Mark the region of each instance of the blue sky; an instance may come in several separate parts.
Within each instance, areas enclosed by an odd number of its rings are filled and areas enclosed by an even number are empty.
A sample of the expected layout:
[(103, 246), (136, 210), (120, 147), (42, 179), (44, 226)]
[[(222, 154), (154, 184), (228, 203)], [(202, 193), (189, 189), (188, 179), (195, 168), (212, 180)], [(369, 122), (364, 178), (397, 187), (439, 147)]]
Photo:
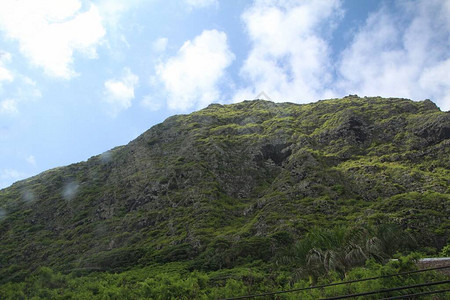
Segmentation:
[(0, 0), (0, 188), (48, 169), (81, 161), (128, 142), (171, 115), (192, 112), (214, 102), (231, 103), (253, 98), (264, 90), (273, 100), (304, 103), (347, 95), (401, 97), (415, 100), (432, 99), (443, 111), (450, 108), (450, 0), (389, 1), (351, 0), (298, 1), (202, 0), (102, 0), (94, 1), (72, 0)]

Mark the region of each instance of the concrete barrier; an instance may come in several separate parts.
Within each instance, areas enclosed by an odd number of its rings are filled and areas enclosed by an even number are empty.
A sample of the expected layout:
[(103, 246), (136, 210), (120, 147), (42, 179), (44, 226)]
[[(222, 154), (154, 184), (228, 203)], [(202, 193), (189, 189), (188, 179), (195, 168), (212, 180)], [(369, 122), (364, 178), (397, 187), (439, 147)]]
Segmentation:
[[(439, 267), (450, 266), (450, 257), (446, 257), (442, 258), (426, 258), (420, 259), (417, 263), (419, 269), (426, 269), (430, 268)], [(450, 276), (450, 268), (446, 268), (448, 269), (443, 269), (438, 271), (440, 272), (449, 276)]]

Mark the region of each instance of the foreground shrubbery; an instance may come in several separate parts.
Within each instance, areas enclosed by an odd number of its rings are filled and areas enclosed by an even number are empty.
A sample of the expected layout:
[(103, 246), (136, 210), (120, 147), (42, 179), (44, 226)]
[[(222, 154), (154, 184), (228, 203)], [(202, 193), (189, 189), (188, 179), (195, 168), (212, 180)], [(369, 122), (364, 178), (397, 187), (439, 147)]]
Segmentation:
[[(238, 267), (213, 271), (191, 271), (192, 262), (162, 264), (133, 269), (118, 273), (98, 272), (86, 274), (84, 270), (76, 270), (69, 274), (63, 274), (43, 266), (33, 275), (28, 277), (22, 282), (11, 282), (0, 286), (0, 299), (159, 299), (213, 299), (293, 289), (399, 273), (417, 269), (415, 262), (420, 257), (419, 253), (406, 256), (398, 256), (398, 260), (389, 261), (385, 264), (379, 263), (373, 258), (367, 259), (362, 266), (348, 268), (344, 274), (337, 270), (328, 269), (323, 266), (320, 273), (316, 266), (308, 266), (310, 258), (306, 258), (300, 275), (294, 269), (288, 270), (288, 265), (292, 268), (295, 264), (280, 266), (273, 263), (266, 263), (260, 260)], [(395, 277), (385, 278), (299, 292), (280, 294), (277, 299), (315, 299), (340, 295), (358, 293), (448, 279), (448, 276), (434, 272), (424, 272)], [(385, 297), (410, 293), (438, 290), (439, 286), (425, 288), (381, 294)]]

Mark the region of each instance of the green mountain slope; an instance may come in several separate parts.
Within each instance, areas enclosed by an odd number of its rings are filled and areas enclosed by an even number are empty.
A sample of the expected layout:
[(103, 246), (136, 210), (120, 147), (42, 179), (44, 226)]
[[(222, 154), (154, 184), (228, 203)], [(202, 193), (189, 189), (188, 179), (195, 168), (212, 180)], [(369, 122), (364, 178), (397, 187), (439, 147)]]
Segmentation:
[(118, 147), (84, 162), (51, 170), (17, 183), (0, 191), (0, 282), (20, 280), (41, 266), (47, 266), (60, 271), (83, 270), (118, 271), (151, 264), (191, 260), (190, 269), (214, 270), (233, 267), (256, 260), (268, 262), (290, 251), (290, 247), (313, 229), (322, 228), (366, 227), (392, 224), (414, 237), (416, 243), (403, 249), (440, 249), (448, 242), (450, 223), (450, 114), (439, 110), (431, 101), (414, 102), (404, 99), (362, 98), (350, 96), (344, 98), (303, 105), (258, 100), (223, 106), (215, 104), (192, 114), (174, 116), (155, 126), (125, 146)]

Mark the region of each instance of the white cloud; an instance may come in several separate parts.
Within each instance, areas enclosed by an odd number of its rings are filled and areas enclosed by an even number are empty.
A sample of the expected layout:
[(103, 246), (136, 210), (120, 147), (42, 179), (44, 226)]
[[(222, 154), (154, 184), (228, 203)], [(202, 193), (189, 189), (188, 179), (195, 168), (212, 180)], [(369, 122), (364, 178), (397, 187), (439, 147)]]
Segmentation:
[(19, 180), (26, 178), (27, 176), (26, 174), (10, 168), (0, 169), (0, 189), (4, 188)]
[(131, 106), (131, 101), (134, 99), (135, 95), (134, 91), (139, 81), (139, 77), (131, 72), (129, 68), (124, 68), (124, 74), (120, 80), (113, 79), (107, 80), (104, 84), (105, 90), (104, 92), (105, 96), (104, 101), (109, 104), (109, 109), (112, 115), (116, 115), (119, 111), (127, 109)]
[(0, 114), (6, 114), (10, 115), (19, 113), (18, 112), (18, 108), (17, 107), (18, 101), (15, 99), (6, 99), (1, 101), (0, 102)]
[(21, 53), (33, 64), (44, 69), (45, 73), (51, 76), (69, 79), (77, 74), (73, 69), (74, 52), (77, 52), (89, 58), (96, 58), (96, 48), (105, 34), (100, 15), (97, 8), (94, 4), (90, 4), (87, 10), (83, 9), (80, 0), (49, 0), (45, 1), (25, 0), (18, 1), (10, 0), (5, 0), (1, 2), (0, 19), (0, 28), (8, 38), (18, 41)]
[(25, 176), (24, 174), (14, 169), (3, 169), (1, 170), (0, 171), (0, 179), (5, 180), (18, 180), (24, 178)]
[(113, 28), (120, 26), (120, 20), (124, 13), (130, 9), (139, 5), (142, 3), (149, 3), (149, 0), (129, 0), (125, 1), (121, 0), (97, 0), (96, 3), (101, 15), (106, 23), (108, 23), (108, 27)]
[(30, 165), (35, 166), (36, 166), (36, 161), (34, 156), (32, 155), (30, 155), (26, 157), (26, 160)]
[(123, 52), (130, 48), (132, 46), (127, 39), (126, 28), (133, 27), (133, 31), (140, 31), (142, 27), (136, 23), (135, 14), (126, 14), (131, 10), (136, 8), (142, 4), (147, 4), (151, 3), (151, 0), (96, 0), (95, 3), (102, 18), (102, 22), (107, 29), (107, 38), (104, 39), (102, 46), (104, 46), (109, 50), (111, 55), (116, 59), (120, 59), (124, 54)]
[(17, 111), (21, 103), (24, 103), (34, 101), (42, 96), (40, 89), (37, 87), (37, 83), (28, 77), (20, 74), (19, 73), (16, 77), (14, 89), (11, 93), (13, 99), (14, 99)]
[(355, 36), (350, 46), (343, 52), (338, 71), (341, 77), (336, 84), (340, 90), (363, 95), (397, 96), (418, 100), (429, 98), (446, 110), (450, 110), (450, 22), (448, 17), (450, 13), (450, 1), (404, 1), (396, 8), (401, 12), (396, 14), (388, 7), (384, 7), (367, 18), (365, 26), (360, 29)]
[(240, 71), (241, 77), (250, 84), (238, 91), (234, 97), (236, 101), (241, 101), (245, 98), (252, 99), (263, 90), (275, 100), (289, 99), (290, 101), (298, 99), (307, 100), (313, 100), (331, 95), (332, 67), (330, 60), (330, 48), (324, 37), (342, 15), (339, 1), (335, 0), (331, 1), (257, 1), (242, 15), (252, 46), (249, 54)]
[(436, 98), (438, 104), (442, 110), (449, 111), (450, 109), (450, 58), (445, 61), (430, 67), (425, 68), (422, 73), (419, 80), (419, 84), (420, 88), (424, 90), (429, 92), (429, 98)]
[(165, 51), (167, 47), (168, 41), (168, 39), (166, 38), (158, 38), (157, 41), (156, 39), (152, 45), (153, 51), (157, 53), (161, 53)]
[[(27, 77), (20, 74), (15, 74), (14, 83), (15, 83), (8, 96), (4, 99), (0, 101), (0, 114), (4, 114), (13, 115), (19, 113), (19, 108), (20, 104), (26, 102), (35, 100), (41, 97), (41, 93), (37, 86), (36, 82)], [(0, 85), (0, 96), (3, 94)]]
[(0, 85), (2, 81), (12, 82), (14, 79), (14, 77), (12, 73), (5, 67), (5, 63), (7, 63), (11, 61), (11, 54), (7, 52), (4, 52), (0, 51)]
[(3, 81), (5, 81), (12, 82), (14, 78), (11, 72), (5, 67), (0, 63), (0, 82)]
[(184, 1), (189, 7), (194, 8), (203, 8), (215, 5), (216, 6), (218, 5), (218, 1), (216, 0), (184, 0)]
[(172, 109), (186, 110), (193, 107), (200, 107), (210, 102), (220, 100), (220, 94), (218, 85), (223, 78), (225, 69), (229, 66), (234, 59), (234, 55), (230, 50), (227, 43), (227, 37), (225, 33), (214, 30), (205, 30), (191, 41), (186, 41), (175, 56), (162, 63), (157, 66), (157, 75), (167, 92), (167, 99), (168, 107)]
[(336, 62), (332, 62), (330, 31), (343, 14), (339, 1), (279, 1), (257, 0), (242, 16), (251, 44), (251, 49), (240, 71), (241, 76), (247, 84), (237, 91), (234, 97), (235, 101), (254, 98), (256, 94), (263, 90), (275, 100), (285, 100), (302, 102), (356, 93), (360, 95), (410, 98), (416, 100), (430, 98), (445, 110), (450, 110), (450, 18), (450, 1), (428, 0), (397, 2), (393, 5), (386, 5), (370, 15), (363, 26), (357, 30), (349, 44), (342, 53), (334, 53), (338, 58)]
[(109, 26), (116, 27), (119, 22), (121, 16), (124, 12), (128, 10), (129, 5), (129, 1), (117, 0), (100, 0), (102, 1), (97, 1), (98, 3), (98, 8), (100, 11), (105, 20), (108, 24)]
[(144, 107), (150, 110), (151, 111), (156, 111), (160, 110), (163, 106), (164, 104), (162, 100), (151, 95), (146, 95), (142, 100), (140, 104)]

